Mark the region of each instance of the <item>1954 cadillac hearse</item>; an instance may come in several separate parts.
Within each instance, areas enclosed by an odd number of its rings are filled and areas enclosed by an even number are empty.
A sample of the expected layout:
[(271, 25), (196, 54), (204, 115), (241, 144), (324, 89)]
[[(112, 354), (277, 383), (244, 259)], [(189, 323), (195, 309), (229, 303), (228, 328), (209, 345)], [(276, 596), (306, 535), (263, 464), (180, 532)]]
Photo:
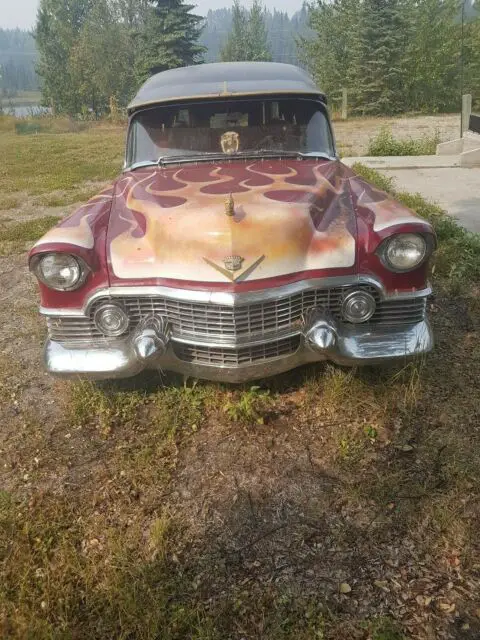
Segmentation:
[(40, 283), (41, 313), (46, 317), (49, 335), (45, 347), (46, 369), (55, 375), (106, 378), (131, 376), (144, 369), (170, 370), (201, 378), (237, 382), (272, 375), (308, 362), (326, 360), (349, 365), (381, 363), (430, 351), (433, 338), (426, 314), (428, 260), (436, 244), (432, 227), (410, 210), (367, 183), (338, 160), (324, 96), (305, 72), (287, 64), (251, 62), (208, 64), (162, 72), (147, 80), (129, 106), (129, 124), (124, 171), (117, 180), (46, 234), (31, 250), (28, 264)]

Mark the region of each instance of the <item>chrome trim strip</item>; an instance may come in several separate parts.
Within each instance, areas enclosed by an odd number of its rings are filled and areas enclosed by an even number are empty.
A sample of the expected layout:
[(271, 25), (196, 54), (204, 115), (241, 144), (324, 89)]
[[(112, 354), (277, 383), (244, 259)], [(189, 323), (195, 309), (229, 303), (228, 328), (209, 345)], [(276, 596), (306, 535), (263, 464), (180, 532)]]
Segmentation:
[(48, 316), (86, 317), (90, 306), (99, 298), (122, 297), (159, 297), (195, 303), (209, 303), (227, 306), (246, 305), (258, 302), (266, 302), (312, 289), (321, 289), (342, 286), (371, 285), (377, 288), (381, 300), (404, 299), (429, 296), (433, 292), (429, 284), (425, 289), (408, 292), (396, 292), (387, 294), (380, 280), (372, 276), (361, 275), (357, 276), (342, 276), (304, 280), (276, 287), (250, 292), (233, 293), (227, 292), (204, 291), (156, 286), (119, 286), (99, 289), (88, 299), (82, 308), (55, 308), (39, 307), (40, 314)]
[(253, 347), (294, 337), (300, 334), (302, 330), (298, 329), (293, 331), (257, 334), (252, 341), (248, 336), (236, 338), (234, 342), (221, 341), (217, 339), (209, 340), (207, 336), (193, 336), (190, 338), (185, 334), (173, 334), (171, 339), (175, 342), (195, 346), (210, 348), (219, 348), (235, 350), (244, 347)]

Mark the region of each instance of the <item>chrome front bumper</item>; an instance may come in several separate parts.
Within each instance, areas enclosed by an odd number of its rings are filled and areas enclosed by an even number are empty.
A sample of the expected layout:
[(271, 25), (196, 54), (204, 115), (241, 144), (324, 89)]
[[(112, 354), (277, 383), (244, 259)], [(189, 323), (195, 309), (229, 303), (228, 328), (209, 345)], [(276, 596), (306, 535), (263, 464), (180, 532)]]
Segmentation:
[[(346, 365), (378, 364), (394, 360), (410, 358), (430, 351), (433, 346), (433, 337), (426, 315), (426, 301), (431, 288), (399, 293), (386, 293), (381, 282), (370, 276), (352, 276), (303, 281), (265, 290), (242, 293), (209, 292), (159, 287), (114, 287), (96, 291), (81, 309), (41, 309), (47, 319), (49, 338), (45, 347), (45, 364), (48, 371), (58, 376), (100, 379), (128, 377), (147, 369), (172, 371), (199, 378), (238, 383), (274, 375), (307, 363), (327, 360)], [(377, 301), (376, 313), (368, 323), (354, 325), (344, 321), (341, 312), (343, 296), (354, 287), (367, 287)], [(120, 338), (105, 338), (94, 323), (95, 309), (105, 301), (119, 303), (131, 318), (129, 332)]]
[(112, 379), (132, 376), (146, 369), (173, 371), (189, 376), (216, 381), (238, 383), (275, 375), (307, 363), (326, 360), (345, 365), (381, 364), (389, 361), (407, 359), (430, 351), (433, 346), (433, 335), (427, 319), (413, 325), (383, 326), (339, 325), (327, 318), (316, 317), (300, 334), (299, 345), (294, 353), (255, 363), (239, 364), (234, 367), (222, 365), (207, 365), (189, 362), (179, 359), (176, 354), (174, 341), (170, 340), (159, 352), (150, 351), (147, 358), (143, 351), (138, 349), (138, 334), (124, 339), (117, 339), (106, 344), (65, 346), (50, 339), (46, 342), (44, 355), (46, 368), (50, 373), (64, 377), (84, 377), (92, 379)]

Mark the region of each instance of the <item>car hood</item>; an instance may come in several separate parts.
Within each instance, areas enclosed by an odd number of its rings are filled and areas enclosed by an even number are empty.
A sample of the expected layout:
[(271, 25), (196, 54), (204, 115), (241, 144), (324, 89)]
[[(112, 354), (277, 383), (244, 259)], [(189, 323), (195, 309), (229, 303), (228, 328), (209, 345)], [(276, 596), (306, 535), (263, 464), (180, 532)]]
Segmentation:
[(268, 160), (251, 162), (225, 162), (220, 165), (202, 164), (163, 168), (151, 167), (125, 173), (117, 183), (107, 236), (107, 252), (112, 281), (166, 279), (206, 282), (238, 282), (255, 280), (314, 270), (350, 268), (355, 264), (356, 248), (356, 222), (348, 180), (353, 173), (339, 162), (312, 160)]

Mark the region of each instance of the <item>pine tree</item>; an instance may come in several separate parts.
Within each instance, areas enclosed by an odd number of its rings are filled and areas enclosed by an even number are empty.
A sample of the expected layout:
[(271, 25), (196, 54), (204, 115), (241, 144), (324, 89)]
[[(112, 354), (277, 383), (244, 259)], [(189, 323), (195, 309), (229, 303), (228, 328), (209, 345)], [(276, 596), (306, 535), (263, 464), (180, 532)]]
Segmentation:
[(407, 108), (430, 112), (460, 109), (460, 80), (461, 76), (460, 61), (461, 46), (460, 37), (461, 25), (455, 23), (455, 14), (458, 9), (458, 0), (421, 0), (421, 2), (413, 2), (410, 11), (412, 26), (409, 40), (406, 49), (406, 65), (408, 72), (405, 77), (404, 93), (407, 97)]
[(156, 0), (147, 13), (144, 23), (137, 36), (137, 46), (136, 75), (139, 82), (143, 81), (153, 74), (173, 68), (195, 64), (201, 62), (204, 49), (198, 42), (202, 27), (203, 18), (191, 13), (194, 6), (185, 4), (180, 0)]
[(232, 12), (232, 26), (226, 42), (221, 51), (221, 61), (268, 61), (272, 60), (272, 56), (268, 39), (265, 21), (265, 11), (260, 0), (254, 0), (251, 10), (247, 13), (240, 5), (238, 0), (234, 0)]
[(407, 27), (402, 0), (364, 0), (361, 27), (362, 38), (361, 47), (361, 58), (359, 66), (361, 82), (361, 101), (363, 114), (389, 114), (402, 112), (405, 107), (403, 89), (405, 73), (404, 60), (404, 52), (408, 42), (406, 29)]
[(244, 8), (240, 6), (239, 0), (234, 0), (232, 11), (232, 22), (230, 31), (226, 41), (220, 52), (220, 59), (223, 61), (240, 61), (245, 60), (247, 45), (247, 33), (248, 27), (247, 23), (248, 19), (247, 13)]
[(265, 22), (265, 10), (260, 1), (261, 0), (254, 0), (250, 11), (247, 25), (246, 42), (247, 59), (253, 61), (272, 61), (271, 49), (268, 40)]

